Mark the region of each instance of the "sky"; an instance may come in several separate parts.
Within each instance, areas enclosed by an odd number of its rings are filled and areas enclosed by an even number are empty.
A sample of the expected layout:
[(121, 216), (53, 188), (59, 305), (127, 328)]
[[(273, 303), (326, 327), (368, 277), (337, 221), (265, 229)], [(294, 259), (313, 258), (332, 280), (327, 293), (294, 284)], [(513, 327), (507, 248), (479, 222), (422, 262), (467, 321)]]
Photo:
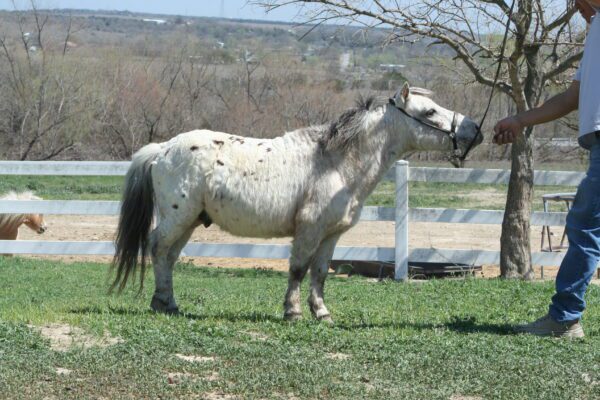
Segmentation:
[[(37, 0), (38, 8), (48, 9), (61, 8), (69, 8), (99, 10), (123, 10), (161, 14), (169, 14), (187, 16), (221, 17), (241, 19), (252, 19), (276, 21), (291, 21), (296, 20), (296, 9), (292, 7), (287, 7), (276, 10), (268, 14), (262, 8), (248, 4), (246, 0), (224, 0), (224, 15), (221, 15), (221, 0), (104, 0)], [(0, 0), (0, 9), (13, 9), (12, 0)], [(15, 0), (20, 8), (24, 8), (28, 1), (22, 0)]]

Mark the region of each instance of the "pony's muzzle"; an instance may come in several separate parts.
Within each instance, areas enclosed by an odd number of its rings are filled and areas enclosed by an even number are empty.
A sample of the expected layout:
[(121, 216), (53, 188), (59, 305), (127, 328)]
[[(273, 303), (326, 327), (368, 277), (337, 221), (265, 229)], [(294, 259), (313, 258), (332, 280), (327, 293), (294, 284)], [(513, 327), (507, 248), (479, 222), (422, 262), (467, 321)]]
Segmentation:
[(47, 227), (45, 226), (40, 226), (38, 229), (37, 233), (40, 234), (42, 234), (46, 231)]

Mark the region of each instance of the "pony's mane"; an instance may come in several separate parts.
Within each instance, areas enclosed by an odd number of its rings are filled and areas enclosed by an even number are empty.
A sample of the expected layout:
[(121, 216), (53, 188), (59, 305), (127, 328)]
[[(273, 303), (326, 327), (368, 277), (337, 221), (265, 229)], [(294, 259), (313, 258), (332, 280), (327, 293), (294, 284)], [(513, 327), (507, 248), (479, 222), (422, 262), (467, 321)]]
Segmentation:
[(325, 150), (341, 150), (346, 149), (356, 141), (360, 133), (364, 131), (364, 116), (369, 112), (388, 103), (386, 98), (375, 96), (363, 97), (361, 96), (357, 99), (355, 107), (345, 112), (335, 121), (328, 126), (320, 140), (320, 145)]
[(414, 95), (419, 95), (430, 98), (435, 94), (430, 90), (426, 89), (417, 87), (411, 87), (410, 89), (410, 93)]
[(0, 197), (0, 200), (41, 200), (43, 199), (37, 196), (31, 191), (27, 191), (16, 193), (18, 192), (13, 191), (9, 191), (4, 195)]

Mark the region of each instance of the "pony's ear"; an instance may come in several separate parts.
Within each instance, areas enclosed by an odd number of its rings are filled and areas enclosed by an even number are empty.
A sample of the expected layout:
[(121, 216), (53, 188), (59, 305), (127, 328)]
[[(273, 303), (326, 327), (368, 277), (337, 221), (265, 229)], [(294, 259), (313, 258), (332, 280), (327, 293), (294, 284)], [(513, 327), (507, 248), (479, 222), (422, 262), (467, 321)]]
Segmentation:
[(400, 92), (401, 96), (401, 99), (405, 102), (408, 98), (410, 94), (410, 87), (408, 82), (405, 82)]
[(406, 102), (410, 94), (410, 87), (407, 81), (406, 84), (405, 82), (402, 88), (401, 88), (394, 94), (393, 99), (396, 107), (401, 107), (403, 108), (406, 104)]

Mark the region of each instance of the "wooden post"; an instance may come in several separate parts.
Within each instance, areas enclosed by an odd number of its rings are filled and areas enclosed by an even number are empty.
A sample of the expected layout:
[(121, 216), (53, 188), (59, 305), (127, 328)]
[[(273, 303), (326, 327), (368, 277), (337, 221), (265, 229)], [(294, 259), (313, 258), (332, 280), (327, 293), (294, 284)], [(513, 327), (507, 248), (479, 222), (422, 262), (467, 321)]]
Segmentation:
[(395, 280), (400, 281), (408, 281), (408, 190), (409, 162), (402, 160), (396, 162), (395, 166), (396, 180), (396, 197), (395, 220)]

